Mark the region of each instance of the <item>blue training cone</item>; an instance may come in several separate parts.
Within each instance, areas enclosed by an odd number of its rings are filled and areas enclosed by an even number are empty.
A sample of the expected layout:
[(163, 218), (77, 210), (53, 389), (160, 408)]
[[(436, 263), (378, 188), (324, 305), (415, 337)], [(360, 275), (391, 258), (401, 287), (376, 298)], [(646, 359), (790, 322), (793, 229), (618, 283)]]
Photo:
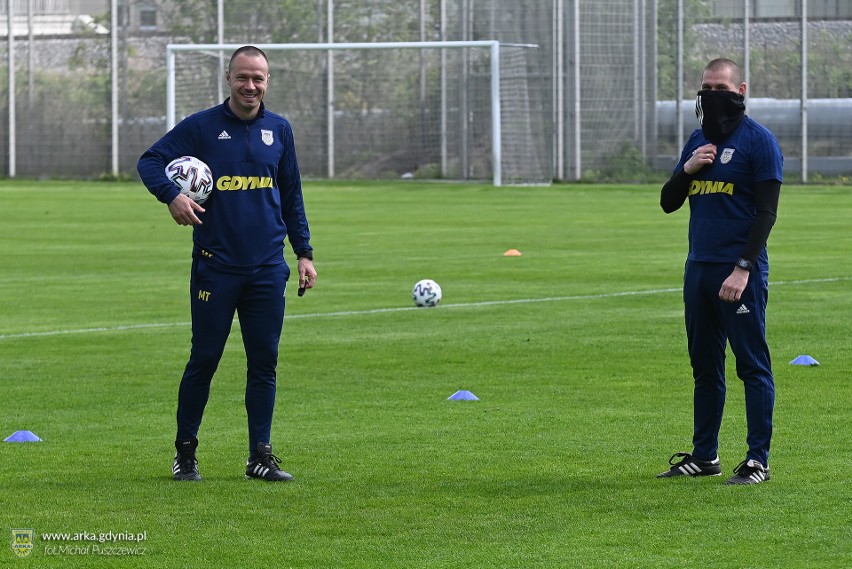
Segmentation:
[(792, 365), (815, 366), (820, 365), (818, 361), (808, 355), (801, 355), (796, 358), (789, 363)]
[(21, 430), (17, 431), (8, 437), (4, 439), (4, 442), (43, 442), (40, 438), (32, 432), (28, 430)]
[(477, 401), (480, 399), (471, 392), (466, 390), (459, 390), (448, 398), (448, 400), (468, 400)]

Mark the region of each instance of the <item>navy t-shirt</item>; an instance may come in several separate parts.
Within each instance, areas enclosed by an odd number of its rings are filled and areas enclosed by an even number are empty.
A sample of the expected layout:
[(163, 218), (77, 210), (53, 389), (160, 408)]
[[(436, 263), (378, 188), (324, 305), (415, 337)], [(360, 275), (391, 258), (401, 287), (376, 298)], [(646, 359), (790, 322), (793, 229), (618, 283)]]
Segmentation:
[[(721, 143), (716, 144), (717, 152), (715, 162), (705, 166), (692, 176), (688, 195), (690, 210), (688, 260), (715, 262), (735, 262), (740, 257), (756, 214), (754, 195), (756, 186), (760, 182), (772, 180), (782, 181), (783, 156), (774, 135), (763, 126), (746, 116), (740, 125)], [(678, 172), (697, 148), (710, 142), (705, 138), (700, 128), (692, 133), (674, 171)], [(765, 263), (767, 259), (765, 246), (758, 259)]]

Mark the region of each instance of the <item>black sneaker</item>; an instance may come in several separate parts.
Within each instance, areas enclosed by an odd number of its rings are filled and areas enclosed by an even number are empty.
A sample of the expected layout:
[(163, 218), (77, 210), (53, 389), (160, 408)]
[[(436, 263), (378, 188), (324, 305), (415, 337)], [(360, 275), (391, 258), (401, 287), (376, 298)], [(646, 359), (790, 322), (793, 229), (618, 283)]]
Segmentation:
[(198, 445), (198, 439), (177, 440), (175, 441), (176, 453), (173, 465), (173, 474), (174, 480), (185, 481), (200, 481), (201, 477), (197, 468), (196, 449)]
[(765, 467), (758, 461), (751, 459), (741, 462), (734, 470), (734, 476), (729, 479), (724, 483), (727, 485), (734, 485), (757, 484), (770, 480), (770, 472), (769, 467)]
[[(700, 460), (687, 453), (676, 453), (669, 459), (670, 469), (657, 475), (658, 478), (685, 476), (695, 477), (696, 476), (717, 476), (721, 475), (720, 461), (718, 457), (711, 461), (706, 461)], [(675, 463), (674, 460), (678, 457), (684, 457), (679, 462)]]
[(292, 481), (294, 477), (281, 469), (278, 465), (283, 461), (272, 453), (272, 449), (270, 443), (258, 443), (256, 455), (254, 459), (247, 462), (245, 475), (247, 479), (255, 478), (270, 481)]

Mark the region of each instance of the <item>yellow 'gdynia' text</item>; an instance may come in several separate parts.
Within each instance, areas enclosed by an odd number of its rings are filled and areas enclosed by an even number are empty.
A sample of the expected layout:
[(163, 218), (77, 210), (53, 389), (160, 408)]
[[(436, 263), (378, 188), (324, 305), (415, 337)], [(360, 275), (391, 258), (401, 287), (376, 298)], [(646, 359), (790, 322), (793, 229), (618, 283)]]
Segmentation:
[(268, 188), (274, 187), (272, 177), (242, 176), (221, 176), (216, 183), (216, 188), (223, 191), (232, 190), (246, 190)]
[(719, 193), (724, 193), (729, 195), (733, 195), (734, 187), (733, 183), (727, 183), (719, 181), (705, 181), (693, 180), (690, 185), (689, 195)]

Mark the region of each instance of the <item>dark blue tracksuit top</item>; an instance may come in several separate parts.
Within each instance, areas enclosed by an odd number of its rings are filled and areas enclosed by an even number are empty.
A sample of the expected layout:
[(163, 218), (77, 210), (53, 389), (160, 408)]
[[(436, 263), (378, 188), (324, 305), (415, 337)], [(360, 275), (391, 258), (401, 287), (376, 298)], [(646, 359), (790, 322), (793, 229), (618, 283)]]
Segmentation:
[(243, 121), (232, 113), (227, 100), (222, 104), (187, 117), (148, 149), (141, 157), (137, 166), (142, 182), (159, 201), (168, 204), (179, 194), (179, 190), (165, 174), (165, 165), (181, 156), (194, 156), (207, 163), (213, 173), (214, 187), (210, 197), (203, 205), (206, 211), (197, 214), (202, 223), (193, 228), (193, 255), (203, 258), (221, 269), (236, 272), (250, 271), (253, 267), (284, 263), (283, 244), (286, 237), (297, 255), (311, 252), (310, 234), (305, 212), (292, 128), (286, 119), (265, 109), (262, 103), (255, 120)]

